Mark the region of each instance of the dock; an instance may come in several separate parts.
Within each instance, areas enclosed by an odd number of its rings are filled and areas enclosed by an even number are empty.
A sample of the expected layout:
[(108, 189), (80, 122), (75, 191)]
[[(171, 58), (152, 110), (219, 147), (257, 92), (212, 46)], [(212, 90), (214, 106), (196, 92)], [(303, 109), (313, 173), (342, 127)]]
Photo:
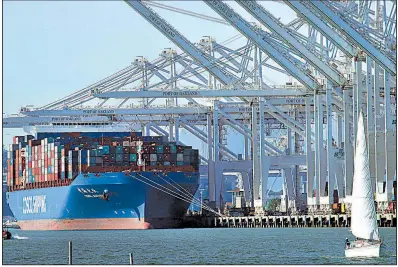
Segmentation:
[[(306, 227), (350, 227), (351, 219), (351, 215), (347, 214), (340, 214), (334, 215), (330, 214), (328, 215), (302, 215), (280, 216), (255, 216), (233, 217), (201, 217), (187, 216), (184, 220), (186, 224), (192, 227), (218, 228), (222, 227), (229, 228), (284, 228), (295, 227), (299, 228)], [(378, 214), (377, 217), (378, 227), (396, 227), (396, 214)]]

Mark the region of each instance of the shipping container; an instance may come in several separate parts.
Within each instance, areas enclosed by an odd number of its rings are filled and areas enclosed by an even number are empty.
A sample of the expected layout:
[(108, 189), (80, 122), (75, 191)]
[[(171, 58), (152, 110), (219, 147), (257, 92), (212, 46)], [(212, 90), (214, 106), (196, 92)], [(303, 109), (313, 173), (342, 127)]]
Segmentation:
[(170, 145), (170, 153), (174, 153), (173, 154), (177, 153), (177, 150), (175, 145)]
[(29, 183), (46, 181), (51, 182), (60, 179), (73, 178), (82, 171), (86, 171), (88, 167), (115, 167), (122, 168), (137, 167), (138, 158), (147, 166), (147, 170), (165, 170), (169, 171), (198, 169), (198, 151), (184, 146), (176, 146), (174, 142), (167, 142), (167, 138), (158, 136), (148, 137), (142, 137), (142, 133), (125, 133), (115, 137), (113, 133), (108, 136), (98, 133), (63, 133), (59, 135), (55, 133), (39, 133), (44, 138), (36, 140), (30, 137), (16, 138), (17, 144), (12, 144), (8, 153), (8, 159), (7, 184), (19, 184), (23, 181)]
[(178, 161), (182, 161), (180, 162), (184, 161), (184, 159), (183, 154), (179, 153), (178, 153), (176, 157), (177, 162)]
[(116, 162), (120, 162), (123, 161), (123, 154), (116, 154)]
[(137, 154), (130, 154), (130, 161), (137, 161)]
[(153, 162), (157, 161), (157, 154), (150, 154), (150, 161)]
[(123, 147), (121, 146), (116, 146), (116, 154), (123, 154)]

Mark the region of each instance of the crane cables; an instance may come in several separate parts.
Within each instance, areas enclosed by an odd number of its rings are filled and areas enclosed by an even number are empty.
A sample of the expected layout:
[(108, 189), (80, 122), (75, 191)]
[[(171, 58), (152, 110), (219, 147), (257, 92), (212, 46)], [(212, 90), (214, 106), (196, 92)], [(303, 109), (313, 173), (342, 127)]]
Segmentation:
[[(141, 182), (154, 188), (167, 194), (191, 204), (192, 200), (194, 204), (198, 205), (197, 201), (196, 199), (192, 199), (189, 197), (182, 195), (181, 195), (177, 192), (175, 192), (172, 190), (146, 177), (139, 173), (136, 173), (136, 176), (129, 174), (128, 175), (136, 179)], [(224, 216), (222, 214), (202, 204), (202, 208), (217, 215), (222, 216)], [(148, 180), (154, 184), (151, 184), (137, 177), (137, 174), (146, 180)], [(164, 190), (160, 188), (164, 188), (166, 190)]]
[[(139, 173), (137, 173), (137, 174), (146, 179), (149, 180), (159, 186), (166, 189), (167, 190), (172, 192), (172, 194), (169, 193), (170, 195), (174, 196), (173, 194), (176, 194), (180, 197), (176, 197), (187, 202), (190, 204), (192, 203), (202, 207), (202, 208), (222, 217), (223, 215), (220, 213), (210, 208), (209, 206), (205, 205), (202, 203), (191, 194), (190, 195), (192, 196), (190, 196), (186, 194), (182, 196), (184, 199), (181, 198), (181, 195), (178, 195), (178, 192), (173, 192), (173, 190), (161, 185), (146, 177)], [(159, 176), (159, 178), (160, 178), (165, 181), (164, 179)], [(170, 183), (166, 181), (168, 183), (171, 185)], [(180, 190), (179, 190), (180, 192), (182, 191)]]
[(198, 13), (193, 12), (178, 8), (167, 5), (162, 4), (150, 1), (145, 1), (145, 4), (155, 6), (164, 9), (190, 16), (206, 20), (222, 24), (226, 25), (231, 26), (228, 22), (223, 19), (221, 19), (214, 17), (209, 16)]
[[(210, 208), (210, 207), (205, 204), (204, 204), (192, 194), (176, 182), (171, 179), (172, 178), (167, 177), (168, 179), (176, 184), (179, 188), (175, 186), (171, 183), (169, 182), (165, 179), (166, 177), (165, 175), (163, 179), (159, 174), (154, 174), (157, 176), (161, 179), (175, 188), (182, 193), (184, 193), (188, 198), (192, 198), (194, 202), (193, 203), (197, 205), (203, 207), (201, 208), (205, 207), (212, 210), (214, 210)], [(179, 189), (180, 187), (182, 190), (186, 192), (186, 193), (183, 192)], [(200, 205), (196, 204), (198, 203), (202, 204)]]

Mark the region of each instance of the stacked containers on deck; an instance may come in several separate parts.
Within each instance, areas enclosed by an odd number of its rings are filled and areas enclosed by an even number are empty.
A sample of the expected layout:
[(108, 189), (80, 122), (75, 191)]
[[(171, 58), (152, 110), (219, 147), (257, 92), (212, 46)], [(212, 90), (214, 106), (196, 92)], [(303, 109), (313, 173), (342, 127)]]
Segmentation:
[(172, 142), (167, 142), (167, 137), (147, 136), (143, 137), (140, 133), (38, 133), (39, 140), (34, 140), (33, 136), (19, 137), (14, 138), (16, 144), (10, 145), (8, 156), (8, 186), (18, 185), (25, 181), (25, 183), (32, 183), (57, 180), (72, 179), (81, 172), (86, 172), (88, 167), (95, 167), (95, 172), (116, 171), (127, 170), (131, 167), (136, 167), (140, 162), (154, 170), (159, 166), (191, 166), (197, 171), (199, 166), (198, 151), (189, 147), (180, 146)]
[(68, 153), (68, 179), (72, 179), (77, 175), (79, 170), (78, 161), (79, 151), (77, 150), (69, 150)]

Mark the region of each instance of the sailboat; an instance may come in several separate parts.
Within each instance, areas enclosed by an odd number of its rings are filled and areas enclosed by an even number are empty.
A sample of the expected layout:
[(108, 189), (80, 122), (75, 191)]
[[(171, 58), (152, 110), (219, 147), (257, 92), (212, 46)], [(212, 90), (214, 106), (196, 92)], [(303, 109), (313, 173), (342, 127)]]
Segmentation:
[(357, 131), (356, 147), (354, 163), (353, 189), (352, 196), (351, 221), (351, 233), (357, 238), (353, 241), (346, 243), (345, 256), (348, 257), (379, 257), (382, 243), (379, 233), (375, 208), (373, 191), (370, 176), (369, 162), (366, 141), (364, 126), (363, 112), (361, 111), (359, 115)]

